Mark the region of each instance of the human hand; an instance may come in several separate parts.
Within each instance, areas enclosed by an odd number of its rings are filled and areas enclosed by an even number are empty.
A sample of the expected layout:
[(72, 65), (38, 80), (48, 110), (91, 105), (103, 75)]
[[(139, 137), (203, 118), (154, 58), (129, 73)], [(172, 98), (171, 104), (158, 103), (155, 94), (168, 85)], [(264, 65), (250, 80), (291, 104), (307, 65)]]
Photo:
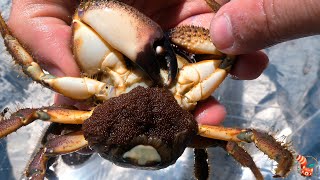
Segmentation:
[(73, 58), (70, 45), (72, 32), (70, 26), (72, 16), (76, 6), (76, 1), (50, 0), (13, 0), (12, 4), (12, 8), (8, 24), (12, 32), (19, 40), (32, 54), (35, 59), (38, 60), (42, 67), (51, 73), (58, 76), (79, 76), (80, 74), (78, 67)]
[[(297, 38), (311, 35), (320, 34), (320, 23), (319, 19), (320, 15), (320, 1), (318, 0), (261, 0), (234, 0), (221, 7), (210, 23), (210, 32), (211, 38), (218, 49), (227, 54), (247, 54), (245, 55), (240, 55), (241, 59), (234, 66), (232, 73), (241, 79), (251, 79), (254, 75), (254, 70), (245, 74), (244, 70), (255, 67), (254, 66), (249, 63), (257, 63), (266, 62), (262, 54), (258, 55), (256, 51), (278, 43)], [(256, 54), (256, 59), (252, 56)], [(259, 66), (263, 68), (263, 63)], [(242, 57), (246, 55), (246, 59)]]
[[(13, 2), (11, 15), (8, 23), (13, 33), (27, 49), (31, 51), (33, 55), (46, 70), (51, 73), (58, 76), (80, 76), (79, 68), (73, 58), (70, 45), (72, 35), (70, 25), (72, 15), (76, 7), (76, 1), (71, 1), (53, 0), (49, 1), (45, 0), (14, 0)], [(124, 1), (137, 8), (160, 24), (165, 29), (173, 27), (177, 25), (186, 24), (200, 25), (208, 28), (213, 17), (211, 11), (203, 0), (196, 0), (192, 1), (182, 0), (163, 1), (160, 0), (156, 1)], [(245, 72), (236, 68), (231, 72), (240, 79), (253, 79), (260, 75), (262, 71), (266, 66), (268, 59), (263, 53), (259, 52), (240, 56), (236, 67), (243, 67), (248, 69)], [(196, 118), (199, 123), (217, 125), (224, 119), (226, 113), (224, 107), (211, 97), (207, 100), (198, 104), (200, 104), (195, 111)], [(58, 104), (70, 103), (69, 101), (60, 96), (54, 101)]]
[(224, 5), (224, 6), (218, 11), (211, 24), (211, 36), (216, 46), (225, 53), (232, 54), (239, 54), (250, 53), (284, 41), (311, 35), (320, 34), (320, 23), (319, 19), (320, 15), (320, 1), (316, 0), (238, 0), (234, 0)]

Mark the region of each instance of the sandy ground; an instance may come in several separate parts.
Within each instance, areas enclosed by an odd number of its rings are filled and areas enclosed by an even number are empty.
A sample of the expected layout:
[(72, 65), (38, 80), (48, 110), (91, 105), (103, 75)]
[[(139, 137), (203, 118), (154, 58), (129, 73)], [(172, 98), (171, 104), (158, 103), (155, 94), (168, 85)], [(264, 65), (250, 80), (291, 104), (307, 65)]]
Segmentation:
[[(320, 36), (314, 36), (284, 43), (265, 50), (270, 59), (270, 64), (263, 74), (258, 79), (250, 81), (235, 81), (228, 78), (214, 95), (227, 107), (228, 116), (225, 122), (226, 126), (252, 127), (274, 132), (275, 136), (284, 141), (292, 141), (292, 148), (298, 153), (314, 157), (320, 159), (320, 136), (318, 132), (320, 117)], [(117, 167), (95, 155), (86, 164), (75, 167), (69, 167), (60, 162), (55, 170), (60, 179), (109, 179), (192, 179), (192, 173), (193, 159), (191, 150), (188, 150), (175, 166), (159, 171), (141, 171)], [(6, 52), (1, 39), (0, 44), (0, 111), (8, 106), (11, 112), (23, 107), (37, 107), (51, 105), (53, 100), (53, 93), (37, 84), (33, 83), (21, 73), (20, 69), (12, 63), (11, 56)], [(46, 125), (40, 121), (21, 129), (4, 139), (0, 140), (0, 179), (19, 179), (33, 151), (37, 141)], [(212, 179), (251, 179), (252, 175), (247, 168), (241, 168), (231, 157), (221, 150), (217, 149), (209, 149), (210, 158)], [(252, 153), (255, 161), (267, 179), (272, 179), (272, 171), (275, 167), (274, 163), (269, 161), (267, 157), (256, 150), (254, 146), (248, 146), (248, 151)], [(10, 4), (10, 0), (1, 0), (0, 8), (4, 16), (8, 17)], [(295, 166), (290, 179), (301, 179), (300, 175), (296, 173), (297, 169)], [(316, 164), (314, 179), (320, 179), (319, 169), (316, 169), (320, 164)]]

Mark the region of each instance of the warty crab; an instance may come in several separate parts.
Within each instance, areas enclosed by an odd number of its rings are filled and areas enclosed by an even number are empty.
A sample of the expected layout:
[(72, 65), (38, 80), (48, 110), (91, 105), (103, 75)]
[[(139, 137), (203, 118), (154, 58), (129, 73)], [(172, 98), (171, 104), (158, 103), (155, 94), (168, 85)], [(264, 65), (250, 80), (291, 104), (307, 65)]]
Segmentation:
[[(47, 139), (31, 161), (26, 171), (26, 176), (32, 179), (43, 179), (46, 173), (48, 158), (89, 148), (95, 151), (105, 158), (120, 166), (144, 169), (161, 169), (173, 164), (180, 156), (186, 147), (195, 147), (195, 167), (196, 178), (205, 179), (209, 176), (204, 170), (208, 165), (206, 164), (204, 148), (218, 146), (223, 148), (244, 166), (249, 167), (257, 179), (264, 178), (248, 153), (237, 144), (241, 142), (254, 143), (257, 147), (271, 158), (278, 162), (278, 166), (275, 172), (275, 177), (286, 177), (293, 164), (293, 156), (286, 146), (277, 141), (269, 134), (253, 129), (243, 129), (201, 125), (196, 123), (189, 111), (193, 109), (198, 101), (208, 98), (226, 77), (231, 67), (235, 57), (220, 53), (210, 41), (208, 30), (201, 27), (189, 26), (177, 27), (164, 34), (160, 26), (134, 8), (117, 1), (99, 1), (83, 1), (75, 14), (72, 25), (73, 29), (73, 50), (75, 58), (83, 72), (83, 77), (56, 77), (43, 71), (30, 55), (11, 34), (2, 17), (0, 19), (0, 29), (8, 50), (12, 55), (15, 61), (22, 66), (23, 71), (35, 81), (67, 97), (78, 100), (91, 100), (99, 105), (87, 111), (64, 107), (49, 106), (51, 107), (21, 109), (0, 121), (0, 139), (24, 126), (29, 124), (38, 119), (55, 123), (75, 125), (75, 127)], [(80, 129), (76, 125), (81, 125)]]

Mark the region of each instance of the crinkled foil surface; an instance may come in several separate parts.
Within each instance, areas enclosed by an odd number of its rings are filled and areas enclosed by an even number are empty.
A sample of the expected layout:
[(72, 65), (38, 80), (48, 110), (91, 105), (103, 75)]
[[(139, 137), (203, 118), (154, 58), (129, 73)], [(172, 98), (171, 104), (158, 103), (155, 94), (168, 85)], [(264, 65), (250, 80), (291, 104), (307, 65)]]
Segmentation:
[[(291, 142), (291, 147), (295, 152), (314, 158), (314, 174), (310, 179), (320, 179), (318, 158), (320, 161), (320, 135), (319, 131), (320, 125), (320, 36), (313, 36), (283, 43), (265, 50), (270, 59), (269, 66), (259, 78), (249, 81), (232, 80), (228, 78), (214, 95), (219, 101), (227, 107), (228, 116), (224, 123), (225, 126), (241, 127), (245, 128), (250, 127), (272, 132), (279, 141)], [(70, 167), (63, 163), (60, 157), (53, 169), (60, 180), (71, 179), (75, 180), (96, 179), (138, 179), (193, 179), (193, 152), (188, 148), (175, 164), (165, 169), (156, 171), (148, 171), (120, 168), (101, 158), (97, 155), (93, 155), (88, 161), (81, 165)], [(38, 107), (52, 105), (53, 101), (53, 93), (30, 80), (22, 74), (21, 70), (11, 62), (11, 57), (6, 51), (1, 38), (0, 47), (0, 110), (8, 106), (11, 112), (24, 107)], [(23, 179), (23, 172), (28, 162), (48, 124), (43, 122), (36, 122), (24, 127), (0, 141), (0, 179)], [(210, 179), (255, 179), (248, 168), (243, 168), (220, 148), (209, 149)], [(267, 158), (268, 157), (256, 149), (254, 145), (243, 145), (253, 157), (266, 179), (272, 179), (272, 174), (277, 164)], [(1, 0), (0, 5), (1, 10), (6, 18), (8, 17), (11, 3), (9, 0)], [(296, 164), (287, 179), (305, 179), (299, 173)]]

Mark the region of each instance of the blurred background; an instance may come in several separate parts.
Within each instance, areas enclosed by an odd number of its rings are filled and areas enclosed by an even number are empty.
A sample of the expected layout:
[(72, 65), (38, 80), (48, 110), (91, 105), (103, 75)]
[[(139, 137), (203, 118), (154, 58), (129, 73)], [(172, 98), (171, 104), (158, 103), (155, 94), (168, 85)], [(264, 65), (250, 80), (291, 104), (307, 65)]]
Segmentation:
[[(320, 174), (319, 170), (320, 164), (320, 135), (319, 131), (320, 125), (320, 36), (313, 36), (283, 43), (265, 50), (270, 59), (269, 66), (259, 78), (249, 81), (233, 80), (229, 78), (221, 86), (214, 95), (219, 101), (227, 107), (228, 116), (224, 123), (225, 126), (236, 127), (249, 127), (261, 129), (273, 133), (277, 140), (293, 144), (289, 146), (298, 154), (306, 155), (309, 163), (315, 164), (313, 176), (307, 179), (320, 179)], [(156, 179), (192, 179), (193, 165), (193, 154), (191, 149), (187, 149), (183, 155), (176, 164), (160, 171), (148, 171), (120, 168), (101, 158), (97, 155), (93, 155), (89, 160), (80, 165), (68, 166), (59, 158), (52, 169), (61, 180), (68, 179)], [(20, 108), (48, 106), (53, 104), (53, 93), (28, 79), (12, 61), (11, 57), (6, 51), (1, 38), (0, 49), (0, 111), (9, 107), (9, 112), (13, 112)], [(0, 140), (0, 179), (23, 179), (23, 172), (28, 162), (48, 124), (40, 121), (21, 129), (4, 139)], [(244, 168), (220, 148), (209, 149), (209, 157), (211, 179), (254, 179), (251, 172), (248, 168)], [(268, 157), (256, 149), (254, 145), (243, 145), (253, 157), (266, 179), (272, 179), (272, 174), (277, 164), (267, 158)], [(1, 0), (0, 7), (3, 16), (7, 18), (9, 14), (11, 2), (10, 0)], [(300, 169), (295, 165), (291, 174), (287, 179), (305, 179), (299, 173)]]

